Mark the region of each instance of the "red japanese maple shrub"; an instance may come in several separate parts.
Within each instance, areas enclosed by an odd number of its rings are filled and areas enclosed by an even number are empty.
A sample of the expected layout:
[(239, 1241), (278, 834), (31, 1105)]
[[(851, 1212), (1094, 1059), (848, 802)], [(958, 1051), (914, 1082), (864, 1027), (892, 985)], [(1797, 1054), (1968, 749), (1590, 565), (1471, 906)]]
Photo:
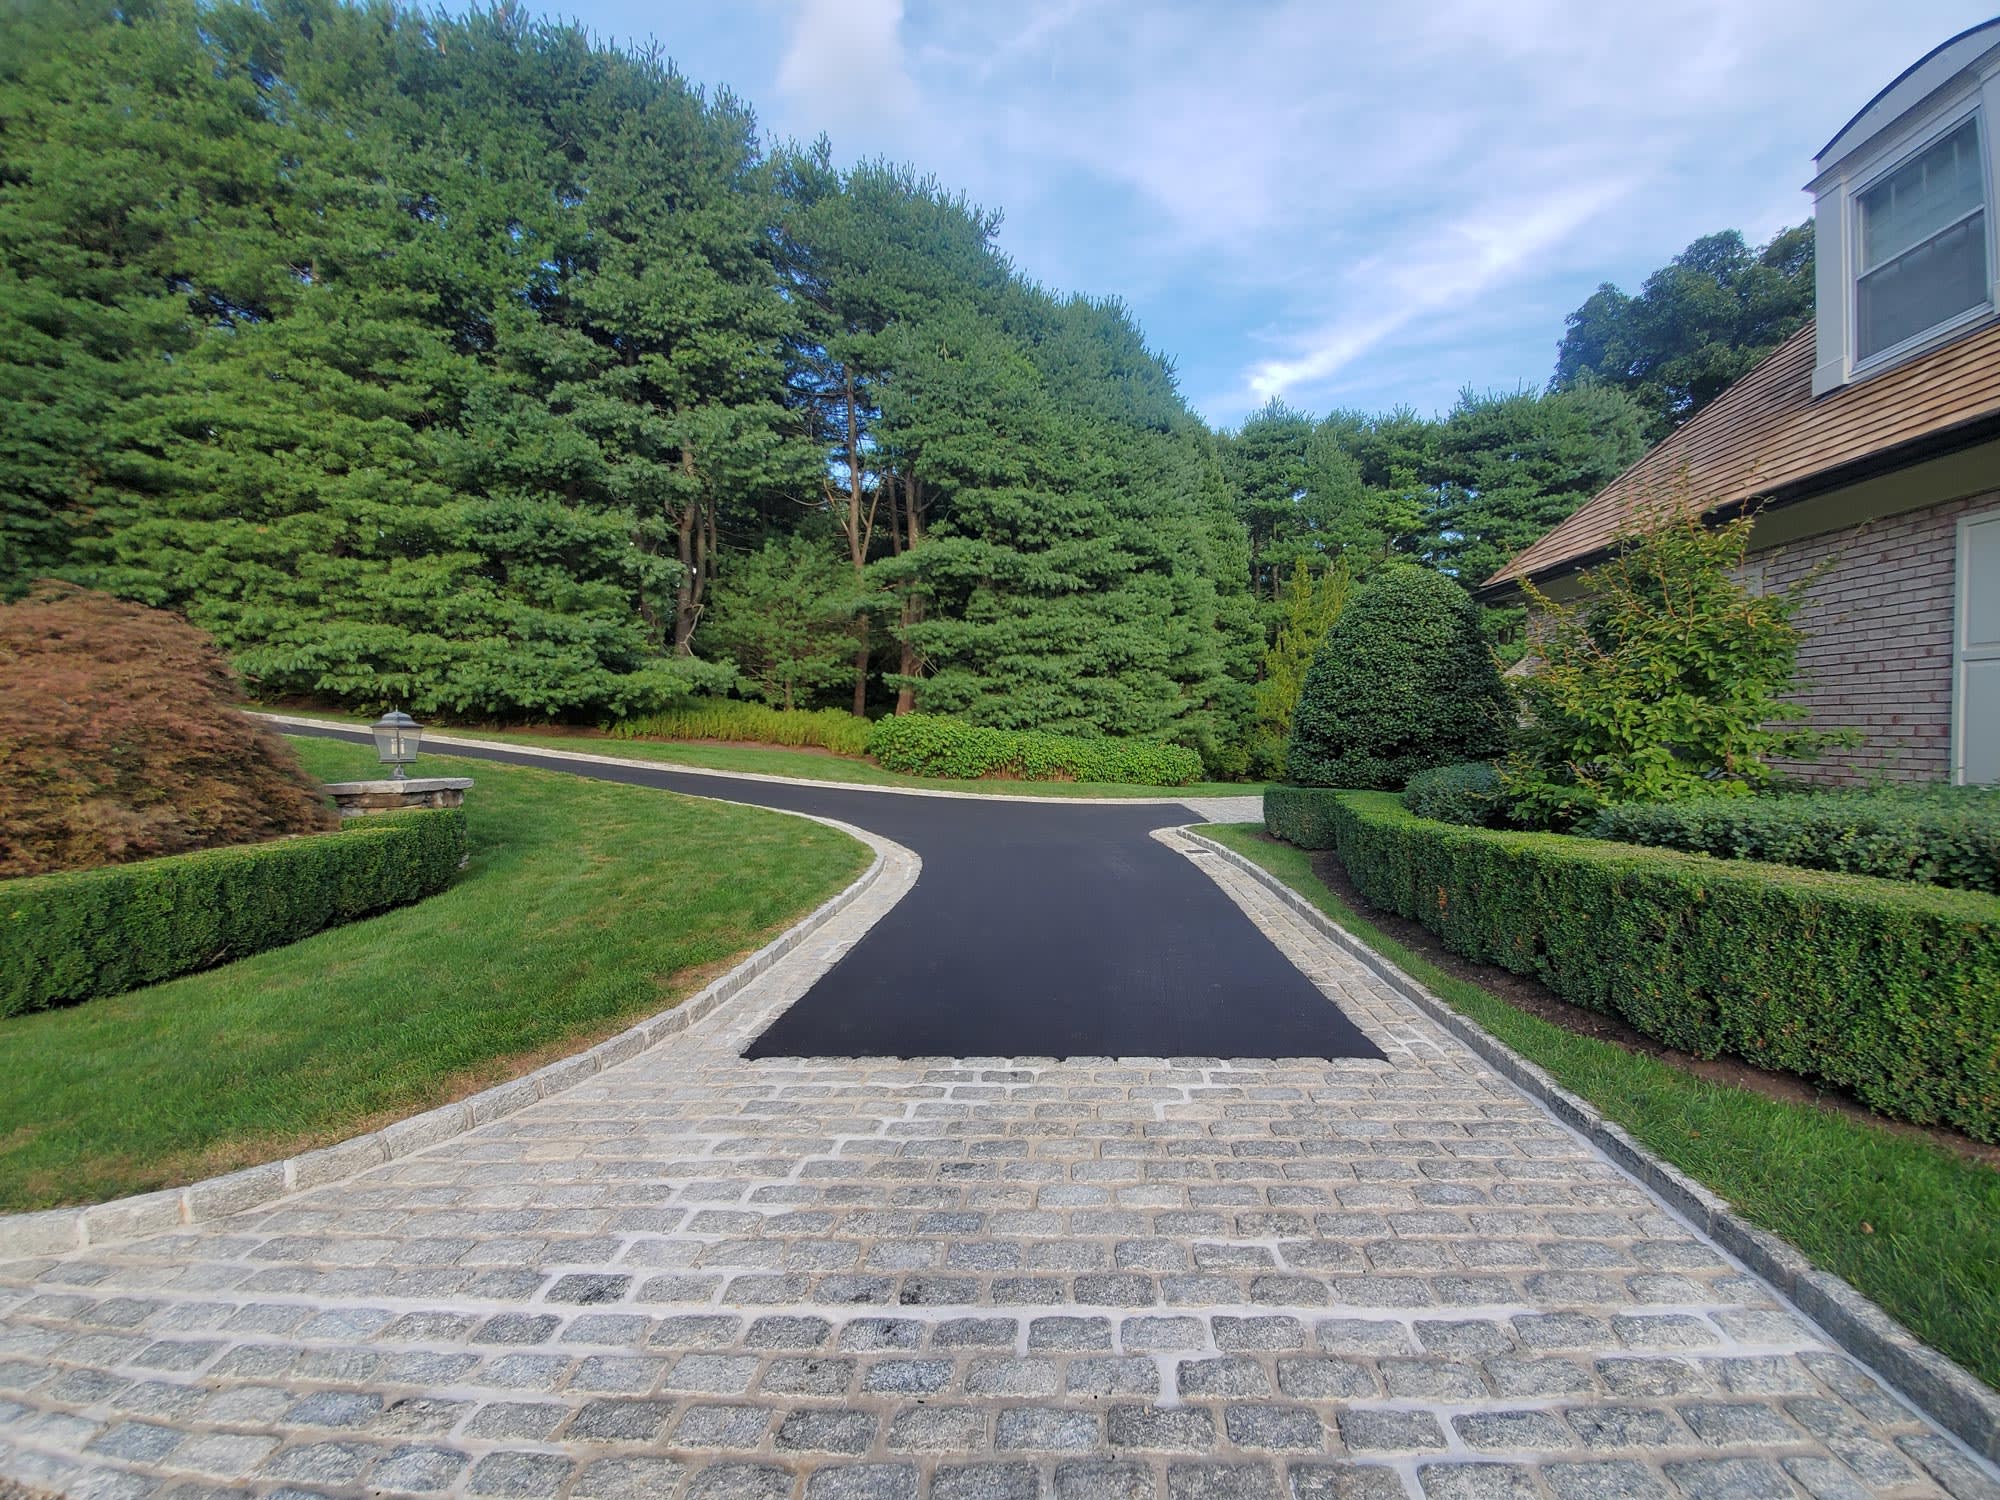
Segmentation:
[(62, 583), (41, 582), (21, 601), (0, 607), (0, 877), (111, 864), (225, 844), (253, 842), (336, 826), (338, 819), (282, 739), (232, 707), (238, 686), (221, 653), (206, 635), (175, 616)]

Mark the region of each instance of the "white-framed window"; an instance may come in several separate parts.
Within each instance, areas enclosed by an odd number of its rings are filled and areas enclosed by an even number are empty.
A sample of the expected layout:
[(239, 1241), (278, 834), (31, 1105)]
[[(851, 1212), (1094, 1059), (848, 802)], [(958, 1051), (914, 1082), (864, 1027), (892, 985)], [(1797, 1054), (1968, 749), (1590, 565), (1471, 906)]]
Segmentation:
[(1960, 519), (1957, 536), (1957, 582), (1955, 607), (1952, 745), (1952, 781), (1963, 784), (2000, 784), (2000, 515), (1990, 512)]
[(1987, 183), (1980, 119), (1976, 113), (1968, 115), (1911, 156), (1893, 165), (1854, 191), (1854, 360), (1857, 368), (1894, 356), (1934, 332), (1991, 309)]

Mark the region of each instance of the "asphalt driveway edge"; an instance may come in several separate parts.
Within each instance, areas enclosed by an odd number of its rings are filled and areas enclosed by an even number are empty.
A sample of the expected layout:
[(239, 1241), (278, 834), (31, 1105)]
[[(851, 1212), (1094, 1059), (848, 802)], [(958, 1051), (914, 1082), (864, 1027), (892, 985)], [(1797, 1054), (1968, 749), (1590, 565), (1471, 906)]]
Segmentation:
[(460, 1099), (335, 1144), (178, 1187), (90, 1204), (0, 1216), (0, 1261), (61, 1254), (173, 1230), (276, 1203), (295, 1194), (323, 1187), (453, 1138), (580, 1084), (606, 1069), (691, 1028), (766, 973), (878, 883), (893, 855), (918, 856), (890, 840), (839, 820), (804, 813), (784, 812), (838, 830), (868, 847), (874, 856), (863, 872), (839, 892), (691, 996), (583, 1050)]
[(1266, 869), (1191, 826), (1181, 831), (1267, 888), (1289, 908), (1475, 1052), (1504, 1077), (1585, 1138), (1779, 1292), (1826, 1333), (1831, 1342), (1876, 1371), (1921, 1412), (1989, 1461), (2000, 1462), (2000, 1393), (1924, 1342), (1839, 1276), (1817, 1268), (1789, 1243), (1743, 1219), (1728, 1203), (1642, 1146), (1634, 1137), (1392, 964)]

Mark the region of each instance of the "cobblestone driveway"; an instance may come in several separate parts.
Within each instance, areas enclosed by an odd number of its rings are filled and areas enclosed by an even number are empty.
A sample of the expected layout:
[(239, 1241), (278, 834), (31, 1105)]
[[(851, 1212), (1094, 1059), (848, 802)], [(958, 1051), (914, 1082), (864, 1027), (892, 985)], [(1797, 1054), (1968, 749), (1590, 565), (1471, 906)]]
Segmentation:
[(1995, 1497), (2000, 1485), (1651, 1197), (1251, 883), (1210, 859), (1213, 875), (1388, 1054), (1388, 1063), (1235, 1064), (1215, 1059), (744, 1062), (736, 1052), (908, 884), (902, 859), (889, 878), (764, 981), (681, 1038), (523, 1112), (364, 1176), (203, 1230), (0, 1268), (0, 1473), (75, 1495), (434, 1493), (487, 1496), (998, 1500), (1333, 1500), (1354, 1497)]

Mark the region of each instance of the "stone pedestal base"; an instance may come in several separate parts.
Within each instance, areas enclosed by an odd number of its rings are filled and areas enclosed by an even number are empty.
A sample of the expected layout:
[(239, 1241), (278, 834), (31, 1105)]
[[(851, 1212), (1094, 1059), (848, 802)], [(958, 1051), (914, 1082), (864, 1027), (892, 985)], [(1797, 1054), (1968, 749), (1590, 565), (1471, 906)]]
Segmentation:
[(472, 778), (406, 778), (326, 784), (325, 790), (335, 801), (339, 814), (343, 819), (379, 812), (421, 807), (444, 808), (462, 806), (465, 791), (473, 785)]

